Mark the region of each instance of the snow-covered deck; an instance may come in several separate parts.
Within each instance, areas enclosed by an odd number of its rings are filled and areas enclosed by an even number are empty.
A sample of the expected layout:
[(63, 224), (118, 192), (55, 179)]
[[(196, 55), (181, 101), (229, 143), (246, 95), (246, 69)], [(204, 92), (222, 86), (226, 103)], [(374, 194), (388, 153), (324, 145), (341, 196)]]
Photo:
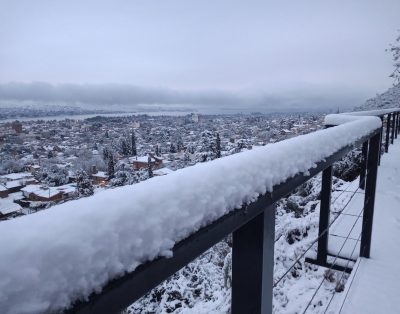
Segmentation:
[(383, 155), (378, 172), (377, 191), (372, 236), (371, 255), (369, 259), (363, 258), (358, 260), (348, 281), (344, 292), (338, 295), (337, 301), (338, 306), (333, 307), (336, 313), (346, 313), (350, 314), (357, 313), (400, 313), (399, 297), (400, 293), (400, 241), (400, 139), (396, 139), (389, 149), (389, 154)]

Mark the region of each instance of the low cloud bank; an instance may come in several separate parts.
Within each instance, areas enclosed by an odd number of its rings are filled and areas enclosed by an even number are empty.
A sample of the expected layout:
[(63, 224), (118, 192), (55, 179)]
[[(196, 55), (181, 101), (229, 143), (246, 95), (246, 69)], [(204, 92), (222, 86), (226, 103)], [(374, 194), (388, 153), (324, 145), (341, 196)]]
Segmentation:
[(270, 95), (263, 93), (239, 93), (216, 91), (204, 91), (200, 92), (188, 91), (179, 91), (161, 88), (151, 88), (128, 85), (113, 84), (91, 85), (64, 84), (56, 85), (41, 82), (27, 83), (14, 83), (0, 84), (0, 100), (10, 100), (23, 101), (81, 103), (101, 106), (108, 105), (122, 105), (135, 107), (135, 105), (178, 105), (201, 109), (210, 108), (231, 111), (294, 111), (314, 110), (325, 111), (335, 109), (339, 107), (346, 108), (358, 104), (356, 97), (346, 94), (338, 96), (334, 93), (326, 94), (319, 92), (308, 92), (304, 91), (288, 93), (283, 93), (279, 95)]

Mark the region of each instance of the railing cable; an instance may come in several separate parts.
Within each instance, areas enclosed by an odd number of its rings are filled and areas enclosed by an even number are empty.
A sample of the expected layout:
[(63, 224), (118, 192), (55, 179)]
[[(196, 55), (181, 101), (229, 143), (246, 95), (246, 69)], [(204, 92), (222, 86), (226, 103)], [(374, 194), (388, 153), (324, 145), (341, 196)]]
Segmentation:
[[(353, 224), (348, 234), (347, 238), (346, 238), (337, 254), (336, 254), (334, 259), (327, 272), (331, 271), (336, 264), (336, 262), (348, 239), (349, 236), (350, 238), (350, 235), (357, 223), (359, 218), (357, 218)], [(307, 305), (307, 306), (303, 312), (301, 313), (305, 314), (308, 309), (318, 292), (324, 282), (326, 278), (325, 275), (314, 293)], [(363, 208), (361, 212), (364, 210)]]
[[(352, 251), (350, 255), (350, 257), (346, 264), (345, 268), (342, 270), (340, 279), (338, 280), (338, 284), (341, 284), (342, 281), (345, 273), (349, 268), (349, 265), (350, 261), (352, 258), (358, 243), (360, 242), (362, 232), (360, 232), (360, 233), (357, 240), (354, 241), (356, 241)], [(327, 310), (328, 310), (331, 303), (337, 291), (335, 289), (329, 302), (324, 312), (324, 314), (325, 314)], [(360, 216), (359, 217), (360, 219)]]
[(299, 263), (300, 259), (304, 257), (307, 252), (313, 247), (315, 243), (317, 243), (320, 238), (327, 233), (329, 229), (335, 222), (346, 208), (358, 190), (359, 186), (353, 193), (341, 211), (337, 212), (335, 212), (337, 215), (332, 221), (327, 228), (323, 230), (323, 231), (311, 244), (295, 261), (286, 271), (274, 284), (273, 287), (276, 287), (283, 278), (294, 268), (297, 263)]

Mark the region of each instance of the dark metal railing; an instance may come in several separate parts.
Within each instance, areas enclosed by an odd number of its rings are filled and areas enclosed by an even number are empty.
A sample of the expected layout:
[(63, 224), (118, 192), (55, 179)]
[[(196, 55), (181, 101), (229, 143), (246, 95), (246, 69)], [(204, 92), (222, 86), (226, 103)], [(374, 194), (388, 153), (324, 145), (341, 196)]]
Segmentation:
[[(274, 203), (317, 174), (322, 172), (322, 184), (317, 259), (307, 261), (326, 266), (337, 266), (327, 263), (332, 180), (332, 165), (356, 147), (362, 146), (362, 163), (360, 177), (360, 188), (365, 190), (364, 210), (360, 250), (360, 256), (368, 258), (370, 253), (378, 163), (382, 152), (388, 152), (389, 146), (400, 131), (399, 110), (379, 115), (382, 121), (386, 121), (386, 135), (384, 149), (382, 149), (382, 128), (375, 129), (368, 135), (341, 149), (319, 163), (306, 174), (301, 173), (274, 187), (272, 192), (258, 197), (256, 201), (224, 216), (175, 245), (173, 249), (173, 256), (169, 258), (161, 257), (153, 261), (141, 265), (134, 271), (108, 283), (100, 293), (91, 295), (88, 300), (78, 302), (65, 313), (85, 313), (108, 314), (120, 312), (200, 255), (227, 236), (233, 233), (232, 272), (232, 290), (231, 313), (272, 313), (275, 221)], [(341, 269), (338, 265), (335, 269)]]

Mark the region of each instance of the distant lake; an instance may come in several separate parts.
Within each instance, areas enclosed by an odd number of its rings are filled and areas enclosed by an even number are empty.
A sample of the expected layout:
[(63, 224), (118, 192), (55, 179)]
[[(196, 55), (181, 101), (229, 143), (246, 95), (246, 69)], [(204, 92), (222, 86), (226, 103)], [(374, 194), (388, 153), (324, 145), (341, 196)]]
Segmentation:
[(92, 118), (97, 116), (106, 117), (120, 117), (138, 115), (161, 116), (182, 116), (187, 115), (194, 112), (192, 111), (151, 111), (149, 112), (131, 112), (109, 113), (102, 113), (86, 114), (68, 115), (64, 115), (36, 117), (25, 117), (8, 119), (0, 120), (0, 123), (4, 123), (11, 122), (16, 120), (21, 121), (30, 121), (43, 120), (47, 121), (52, 120), (63, 120), (67, 119), (76, 120), (83, 120), (88, 118)]

